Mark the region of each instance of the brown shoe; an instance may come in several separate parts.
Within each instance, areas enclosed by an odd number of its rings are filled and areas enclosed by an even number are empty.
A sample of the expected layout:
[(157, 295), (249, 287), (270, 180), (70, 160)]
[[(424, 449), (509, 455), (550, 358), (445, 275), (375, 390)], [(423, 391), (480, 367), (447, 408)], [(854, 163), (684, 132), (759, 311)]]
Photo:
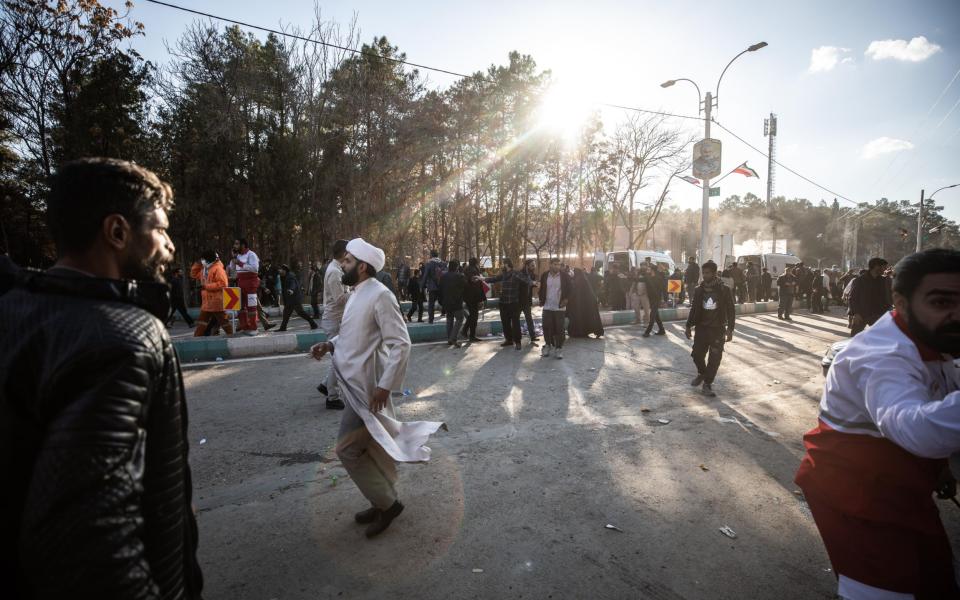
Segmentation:
[(366, 529), (365, 534), (367, 538), (372, 538), (378, 535), (388, 528), (392, 521), (404, 510), (404, 505), (397, 500), (393, 505), (386, 510), (377, 512), (376, 518)]
[(381, 511), (374, 507), (368, 509), (355, 514), (355, 521), (359, 524), (369, 524), (375, 522)]

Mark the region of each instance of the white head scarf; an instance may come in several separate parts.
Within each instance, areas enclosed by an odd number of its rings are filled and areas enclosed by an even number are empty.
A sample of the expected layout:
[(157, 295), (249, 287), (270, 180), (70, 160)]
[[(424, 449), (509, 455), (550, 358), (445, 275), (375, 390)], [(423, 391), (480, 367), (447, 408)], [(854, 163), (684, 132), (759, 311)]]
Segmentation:
[(356, 238), (349, 241), (345, 250), (356, 258), (371, 265), (378, 271), (382, 270), (385, 264), (385, 253), (380, 249), (367, 242), (361, 238)]

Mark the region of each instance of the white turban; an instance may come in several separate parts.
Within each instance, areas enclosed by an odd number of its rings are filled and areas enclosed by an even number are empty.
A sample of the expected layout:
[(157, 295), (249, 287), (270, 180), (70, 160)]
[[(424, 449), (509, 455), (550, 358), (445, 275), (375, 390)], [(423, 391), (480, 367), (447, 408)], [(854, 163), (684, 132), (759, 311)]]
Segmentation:
[(370, 244), (361, 238), (356, 238), (349, 241), (345, 250), (359, 260), (368, 263), (378, 271), (382, 270), (385, 264), (385, 255), (384, 251)]

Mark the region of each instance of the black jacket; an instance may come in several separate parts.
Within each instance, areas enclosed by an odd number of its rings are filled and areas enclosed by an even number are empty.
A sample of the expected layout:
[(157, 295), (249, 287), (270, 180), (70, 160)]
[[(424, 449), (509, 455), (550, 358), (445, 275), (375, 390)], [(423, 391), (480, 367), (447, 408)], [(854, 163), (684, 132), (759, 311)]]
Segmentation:
[(187, 415), (179, 363), (162, 320), (170, 309), (167, 286), (98, 279), (69, 270), (55, 269), (48, 272), (21, 270), (9, 291), (0, 295), (0, 461), (4, 491), (0, 496), (0, 572), (7, 598), (200, 598), (202, 579), (196, 559), (197, 530), (191, 507), (192, 483), (188, 464)]
[(478, 304), (485, 301), (485, 295), (483, 289), (483, 283), (479, 281), (474, 281), (473, 278), (481, 276), (479, 268), (467, 265), (464, 273), (467, 279), (463, 297), (465, 302), (469, 304), (473, 309)]
[[(723, 325), (728, 333), (734, 331), (736, 309), (731, 289), (720, 281), (716, 281), (719, 288), (719, 306), (717, 308), (720, 324)], [(703, 307), (704, 295), (704, 286), (702, 282), (694, 290), (691, 302), (691, 307), (686, 324), (686, 328), (692, 328), (701, 324), (703, 313), (706, 312)]]
[(282, 281), (284, 298), (284, 302), (293, 304), (302, 303), (303, 296), (300, 281), (293, 271), (289, 271)]
[(699, 280), (700, 274), (700, 267), (695, 263), (688, 263), (686, 270), (685, 269), (684, 281), (687, 285), (689, 287), (696, 285)]
[(412, 301), (422, 301), (424, 297), (423, 292), (420, 285), (419, 279), (413, 278), (411, 277), (407, 284), (407, 290), (409, 294)]
[(463, 309), (464, 295), (466, 284), (466, 278), (464, 274), (459, 272), (448, 271), (441, 276), (439, 284), (440, 297), (443, 308), (448, 312), (459, 310)]
[(854, 280), (849, 299), (849, 315), (860, 315), (868, 324), (872, 324), (892, 306), (891, 281), (888, 277), (873, 277), (868, 271), (859, 276)]
[(645, 286), (646, 294), (652, 306), (659, 307), (663, 293), (666, 288), (665, 281), (659, 273), (652, 275), (639, 277), (638, 281), (644, 282)]
[[(569, 274), (562, 270), (559, 272), (561, 285), (560, 295), (561, 307), (564, 300), (569, 300), (572, 282)], [(542, 308), (546, 302), (547, 288), (547, 282), (550, 272), (549, 270), (540, 275), (540, 284), (538, 288), (538, 296), (539, 304)]]

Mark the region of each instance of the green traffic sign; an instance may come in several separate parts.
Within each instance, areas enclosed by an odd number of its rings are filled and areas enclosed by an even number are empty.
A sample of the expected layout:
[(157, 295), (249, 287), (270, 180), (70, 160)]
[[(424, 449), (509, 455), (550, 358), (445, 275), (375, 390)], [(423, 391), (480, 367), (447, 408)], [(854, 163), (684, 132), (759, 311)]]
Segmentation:
[(709, 190), (709, 197), (720, 196), (720, 188), (718, 187), (711, 187)]

